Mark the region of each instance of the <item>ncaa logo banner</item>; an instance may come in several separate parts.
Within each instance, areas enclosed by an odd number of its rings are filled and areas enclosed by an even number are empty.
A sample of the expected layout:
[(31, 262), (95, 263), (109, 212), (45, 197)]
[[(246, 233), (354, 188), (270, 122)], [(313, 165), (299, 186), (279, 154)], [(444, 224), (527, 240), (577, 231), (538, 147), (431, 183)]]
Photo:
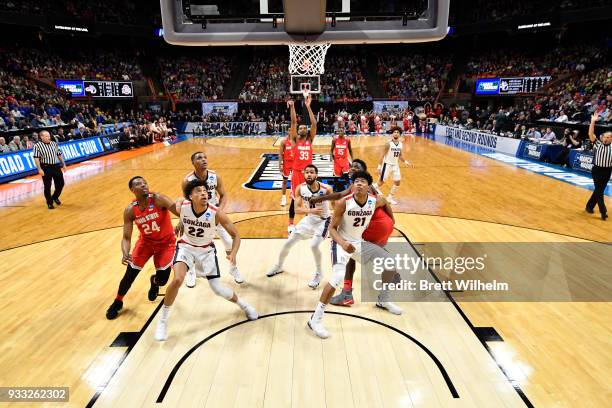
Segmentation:
[[(279, 158), (277, 153), (266, 153), (262, 155), (262, 160), (249, 179), (243, 186), (245, 189), (260, 190), (266, 190), (273, 191), (281, 189), (283, 180), (279, 168)], [(329, 154), (315, 154), (313, 156), (313, 160), (312, 164), (316, 166), (318, 170), (318, 180), (326, 184), (334, 185), (333, 184), (337, 178), (333, 176), (333, 162)], [(287, 184), (287, 189), (291, 185), (288, 179)]]

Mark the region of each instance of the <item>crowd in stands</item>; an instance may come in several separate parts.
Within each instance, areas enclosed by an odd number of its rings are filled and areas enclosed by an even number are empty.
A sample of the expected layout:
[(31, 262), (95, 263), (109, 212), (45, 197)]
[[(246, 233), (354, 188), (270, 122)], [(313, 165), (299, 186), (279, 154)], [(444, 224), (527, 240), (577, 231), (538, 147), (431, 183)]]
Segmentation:
[[(366, 81), (361, 69), (366, 64), (361, 58), (346, 54), (348, 55), (327, 55), (325, 63), (325, 72), (321, 77), (321, 92), (315, 96), (320, 102), (353, 102), (367, 100), (372, 100), (367, 90)], [(249, 67), (249, 74), (239, 96), (240, 102), (277, 102), (286, 100), (289, 96), (291, 78), (288, 69), (289, 62), (288, 57), (284, 56), (255, 56), (254, 60)]]
[(288, 70), (288, 60), (287, 56), (279, 56), (267, 57), (257, 55), (249, 67), (249, 74), (239, 95), (240, 102), (272, 102), (285, 100), (289, 92), (290, 80), (290, 76)]
[(355, 56), (348, 54), (341, 55), (327, 55), (325, 63), (325, 72), (321, 77), (321, 93), (318, 100), (328, 102), (354, 102), (368, 100), (372, 100), (368, 91), (365, 77), (362, 71), (365, 67), (365, 58)]
[(99, 49), (93, 50), (56, 49), (44, 45), (34, 47), (2, 46), (0, 50), (0, 63), (10, 71), (19, 72), (35, 78), (66, 79), (129, 80), (138, 80), (143, 79), (142, 71), (133, 54)]
[(401, 56), (394, 54), (389, 55), (380, 56), (378, 62), (378, 75), (382, 82), (383, 86), (388, 98), (393, 99), (407, 99), (415, 101), (433, 101), (437, 96), (440, 91), (443, 82), (447, 80), (448, 73), (451, 67), (450, 58), (430, 55), (411, 54)]
[(466, 75), (476, 77), (491, 77), (511, 75), (520, 76), (550, 75), (556, 77), (574, 72), (580, 73), (603, 62), (605, 52), (602, 48), (583, 44), (570, 47), (557, 47), (545, 53), (523, 49), (511, 49), (507, 48), (481, 52), (471, 57), (467, 64)]
[(175, 102), (188, 102), (204, 100), (215, 100), (223, 98), (225, 87), (232, 74), (232, 69), (234, 62), (232, 58), (221, 56), (216, 56), (212, 58), (209, 56), (184, 56), (180, 57), (168, 57), (161, 59), (160, 65), (164, 85)]

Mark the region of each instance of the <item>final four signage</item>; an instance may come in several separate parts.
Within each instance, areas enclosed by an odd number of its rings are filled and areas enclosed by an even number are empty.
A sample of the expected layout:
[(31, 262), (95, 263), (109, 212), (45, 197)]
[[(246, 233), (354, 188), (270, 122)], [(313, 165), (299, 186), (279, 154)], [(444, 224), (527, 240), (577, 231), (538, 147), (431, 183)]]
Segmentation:
[[(258, 166), (253, 173), (248, 181), (242, 187), (255, 190), (280, 190), (282, 187), (282, 177), (280, 173), (278, 153), (267, 153), (262, 155), (262, 159)], [(318, 179), (322, 182), (328, 184), (332, 184), (337, 178), (333, 176), (333, 163), (329, 154), (315, 154), (313, 156), (313, 163), (318, 169)]]

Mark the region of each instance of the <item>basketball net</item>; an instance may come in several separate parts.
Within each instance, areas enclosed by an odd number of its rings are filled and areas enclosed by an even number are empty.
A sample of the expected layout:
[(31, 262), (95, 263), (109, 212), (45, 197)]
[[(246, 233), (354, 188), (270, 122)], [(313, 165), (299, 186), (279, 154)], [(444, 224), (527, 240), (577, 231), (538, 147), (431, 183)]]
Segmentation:
[[(325, 56), (331, 44), (327, 43), (309, 43), (307, 44), (289, 44), (290, 57), (289, 60), (289, 73), (292, 75), (322, 75), (324, 71)], [(307, 97), (311, 89), (302, 89), (302, 93)]]

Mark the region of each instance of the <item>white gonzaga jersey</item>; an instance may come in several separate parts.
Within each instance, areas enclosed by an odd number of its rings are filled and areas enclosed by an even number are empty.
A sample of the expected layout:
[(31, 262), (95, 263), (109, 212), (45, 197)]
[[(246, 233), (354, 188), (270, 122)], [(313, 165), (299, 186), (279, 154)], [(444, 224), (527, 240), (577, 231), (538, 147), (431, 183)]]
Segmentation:
[[(302, 183), (299, 187), (299, 195), (303, 198), (306, 203), (309, 203), (310, 199), (315, 196), (323, 196), (332, 188), (328, 185), (323, 183), (319, 183), (319, 190), (315, 192), (312, 192), (307, 184), (308, 183)], [(321, 218), (326, 218), (330, 217), (330, 208), (329, 201), (324, 201), (314, 205), (310, 205), (310, 208), (320, 208), (323, 210), (322, 213)], [(311, 214), (306, 215), (309, 216), (319, 217), (319, 216)]]
[(344, 198), (346, 207), (341, 224), (338, 228), (338, 231), (343, 238), (350, 242), (362, 241), (362, 234), (367, 228), (369, 224), (376, 207), (376, 196), (368, 194), (366, 203), (362, 206), (357, 203), (352, 193), (348, 196)]
[[(216, 172), (212, 171), (213, 170), (208, 170), (208, 175), (206, 180), (208, 187), (208, 202), (213, 205), (218, 205), (218, 199), (216, 191), (218, 182)], [(195, 179), (199, 179), (195, 173), (196, 172), (191, 172), (186, 178), (187, 182)]]
[(216, 217), (217, 207), (209, 204), (205, 212), (197, 216), (194, 212), (191, 201), (187, 200), (184, 200), (181, 206), (180, 217), (184, 227), (184, 231), (179, 242), (185, 242), (194, 246), (205, 246), (210, 244), (217, 234), (215, 215)]
[(398, 165), (398, 159), (401, 154), (403, 146), (403, 143), (399, 140), (397, 145), (392, 139), (389, 143), (389, 149), (385, 155), (384, 162), (390, 165)]

